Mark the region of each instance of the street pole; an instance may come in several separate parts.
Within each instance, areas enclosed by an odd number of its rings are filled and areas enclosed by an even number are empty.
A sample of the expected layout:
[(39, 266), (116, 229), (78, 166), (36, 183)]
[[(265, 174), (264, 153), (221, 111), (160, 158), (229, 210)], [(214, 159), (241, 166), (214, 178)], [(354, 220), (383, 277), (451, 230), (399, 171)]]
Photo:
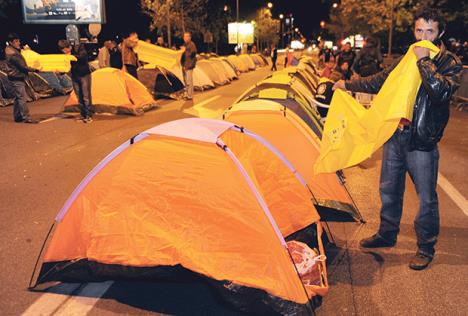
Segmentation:
[(391, 5), (390, 24), (389, 32), (388, 45), (388, 55), (390, 58), (392, 51), (392, 45), (393, 29), (394, 11), (394, 0), (391, 1)]
[(237, 44), (237, 49), (239, 53), (239, 0), (236, 0), (236, 28)]

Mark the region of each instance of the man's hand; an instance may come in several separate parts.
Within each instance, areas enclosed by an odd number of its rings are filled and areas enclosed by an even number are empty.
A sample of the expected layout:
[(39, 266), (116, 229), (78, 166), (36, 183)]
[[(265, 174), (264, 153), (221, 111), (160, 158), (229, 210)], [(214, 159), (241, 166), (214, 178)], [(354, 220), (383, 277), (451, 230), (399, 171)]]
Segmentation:
[(344, 80), (340, 80), (338, 81), (334, 84), (332, 90), (333, 88), (333, 92), (334, 91), (338, 89), (346, 90), (345, 83), (345, 81)]
[(419, 60), (425, 57), (428, 57), (429, 55), (430, 50), (429, 49), (424, 47), (419, 47), (417, 46), (413, 48), (415, 55), (416, 55), (418, 60)]

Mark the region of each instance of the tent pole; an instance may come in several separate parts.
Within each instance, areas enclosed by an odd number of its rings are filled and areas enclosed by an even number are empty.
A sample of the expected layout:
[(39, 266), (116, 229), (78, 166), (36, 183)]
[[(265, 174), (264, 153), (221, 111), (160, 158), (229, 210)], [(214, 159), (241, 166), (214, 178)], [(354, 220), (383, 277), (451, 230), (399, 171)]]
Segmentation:
[(47, 241), (55, 225), (55, 221), (54, 221), (49, 230), (48, 233), (45, 238), (38, 256), (35, 264), (34, 267), (29, 284), (28, 289), (32, 289), (33, 288), (32, 284), (33, 280), (38, 264), (41, 257)]

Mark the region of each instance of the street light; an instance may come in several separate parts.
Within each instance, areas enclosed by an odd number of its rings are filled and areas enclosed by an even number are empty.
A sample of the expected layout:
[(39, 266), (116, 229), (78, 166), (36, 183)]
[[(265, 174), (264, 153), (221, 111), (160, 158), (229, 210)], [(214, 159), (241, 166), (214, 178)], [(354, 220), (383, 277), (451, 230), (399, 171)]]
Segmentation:
[(281, 20), (285, 17), (284, 16), (283, 14), (280, 14), (279, 17)]
[(321, 28), (324, 28), (325, 26), (325, 21), (322, 20), (320, 23)]
[(224, 12), (227, 12), (228, 10), (228, 6), (226, 3), (224, 6)]
[(299, 30), (296, 26), (295, 31), (296, 32), (300, 31)]
[(272, 2), (268, 2), (267, 7), (268, 5), (268, 7), (270, 10), (273, 6)]
[(333, 6), (332, 4), (333, 8), (337, 8), (338, 7), (338, 3), (333, 3)]

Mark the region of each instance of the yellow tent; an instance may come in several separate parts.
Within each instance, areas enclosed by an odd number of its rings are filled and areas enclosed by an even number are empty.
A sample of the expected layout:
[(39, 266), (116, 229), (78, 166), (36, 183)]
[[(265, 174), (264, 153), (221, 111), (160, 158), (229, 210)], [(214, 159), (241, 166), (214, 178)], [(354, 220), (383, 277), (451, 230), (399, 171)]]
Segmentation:
[(38, 69), (43, 72), (69, 72), (71, 68), (70, 62), (78, 60), (73, 55), (59, 54), (39, 54), (34, 51), (30, 49), (23, 49), (21, 52), (26, 61), (27, 65), (32, 68)]
[(315, 166), (315, 171), (319, 173), (324, 172), (332, 172), (358, 164), (368, 158), (386, 142), (396, 130), (401, 118), (412, 119), (413, 109), (418, 90), (421, 84), (421, 79), (417, 64), (417, 58), (413, 51), (414, 46), (422, 46), (430, 49), (432, 58), (440, 50), (429, 41), (421, 41), (412, 45), (404, 57), (390, 74), (377, 95), (374, 99), (370, 108), (366, 109), (347, 93), (339, 90), (334, 93), (324, 128), (322, 141), (321, 154)]
[[(156, 66), (161, 66), (175, 74), (181, 82), (184, 82), (182, 70), (180, 62), (182, 51), (177, 51), (170, 49), (157, 46), (143, 41), (139, 41), (135, 49), (141, 61), (142, 61), (148, 64), (143, 67), (146, 69), (155, 69)], [(194, 88), (198, 90), (203, 90), (216, 87), (214, 83), (200, 67), (196, 67), (193, 72)]]
[(292, 111), (276, 102), (258, 99), (235, 104), (222, 116), (226, 120), (246, 128), (263, 137), (282, 153), (285, 157), (304, 178), (308, 184), (314, 198), (314, 202), (322, 218), (347, 220), (351, 217), (356, 220), (363, 220), (352, 199), (344, 185), (335, 173), (314, 175), (313, 166), (320, 153), (320, 140), (308, 127), (303, 120)]
[(239, 58), (241, 57), (234, 55), (229, 55), (227, 58), (229, 62), (230, 62), (241, 72), (248, 72), (249, 70), (249, 65), (243, 60)]
[[(91, 95), (92, 95), (93, 110), (98, 113), (129, 114), (137, 115), (142, 114), (155, 106), (155, 101), (144, 85), (136, 79), (127, 73), (121, 70), (113, 68), (102, 68), (92, 73)], [(65, 111), (79, 111), (79, 103), (74, 91), (65, 104)]]

